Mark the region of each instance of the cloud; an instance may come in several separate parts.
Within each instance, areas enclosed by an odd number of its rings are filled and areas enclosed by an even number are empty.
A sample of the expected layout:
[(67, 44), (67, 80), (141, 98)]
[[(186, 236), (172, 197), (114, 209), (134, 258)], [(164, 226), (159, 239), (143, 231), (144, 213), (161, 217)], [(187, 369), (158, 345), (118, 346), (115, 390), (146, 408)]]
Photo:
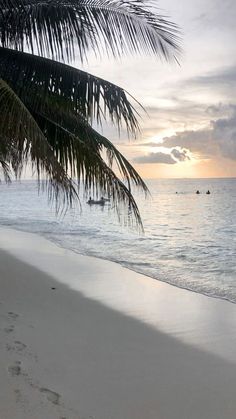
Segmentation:
[(190, 158), (188, 154), (188, 150), (182, 149), (183, 150), (179, 149), (175, 148), (177, 149), (172, 149), (171, 153), (177, 161), (183, 161), (190, 160)]
[(210, 29), (214, 28), (220, 29), (226, 31), (230, 26), (234, 30), (235, 19), (236, 15), (235, 10), (235, 0), (226, 0), (223, 2), (220, 0), (205, 0), (203, 4), (204, 4), (204, 8), (200, 8), (201, 12), (197, 13), (200, 5), (199, 2), (195, 4), (192, 8), (192, 10), (195, 5), (196, 10), (195, 12), (196, 14), (192, 20), (197, 23), (199, 28), (204, 28), (205, 30), (209, 27)]
[(133, 160), (137, 163), (146, 164), (151, 164), (155, 163), (162, 164), (176, 164), (177, 162), (172, 156), (171, 154), (167, 154), (162, 152), (155, 152), (157, 153), (152, 152), (147, 155), (138, 157)]
[(164, 152), (160, 151), (156, 152), (152, 152), (144, 156), (140, 156), (134, 159), (135, 163), (148, 164), (174, 164), (188, 160), (190, 160), (190, 158), (188, 154), (188, 150), (184, 149), (176, 148), (174, 148), (169, 150), (169, 152)]
[(229, 109), (230, 116), (221, 118), (211, 121), (206, 129), (191, 131), (180, 132), (173, 136), (164, 138), (163, 141), (163, 146), (168, 147), (177, 147), (186, 148), (195, 153), (199, 153), (204, 158), (210, 158), (214, 156), (223, 157), (233, 160), (236, 160), (236, 107), (232, 105)]
[(187, 148), (192, 152), (204, 154), (208, 158), (212, 153), (215, 154), (217, 153), (213, 152), (214, 145), (211, 140), (211, 134), (210, 130), (206, 129), (206, 130), (191, 131), (187, 131), (179, 133), (173, 136), (164, 138), (163, 141), (163, 145), (166, 147), (174, 147), (178, 146), (182, 148)]
[(224, 117), (228, 118), (234, 115), (236, 109), (236, 105), (232, 104), (228, 104), (220, 103), (219, 104), (211, 105), (206, 108), (205, 112), (212, 117), (218, 118), (221, 117), (221, 118)]
[[(206, 104), (197, 103), (195, 98), (188, 99), (177, 97), (181, 95), (182, 84), (175, 92), (173, 92), (169, 100), (169, 105), (164, 107), (157, 101), (156, 105), (148, 106), (148, 104), (145, 108), (149, 116), (148, 122), (153, 121), (153, 127), (156, 131), (165, 128), (167, 124), (163, 123), (164, 119), (170, 122), (178, 122), (179, 119), (185, 118), (192, 120), (204, 116), (206, 117), (205, 112)], [(185, 95), (188, 91), (185, 85)], [(160, 123), (157, 126), (157, 117)]]
[(139, 143), (134, 145), (136, 145), (144, 147), (149, 147), (147, 148), (154, 147), (152, 148), (159, 147), (160, 147), (160, 143), (156, 142), (146, 142), (144, 143)]
[(198, 76), (188, 80), (185, 80), (184, 83), (188, 83), (190, 85), (196, 85), (204, 87), (205, 86), (209, 87), (216, 86), (229, 86), (227, 87), (233, 86), (233, 87), (235, 91), (236, 73), (236, 66), (235, 65), (228, 67), (219, 69), (218, 71), (210, 72), (207, 74), (203, 76)]

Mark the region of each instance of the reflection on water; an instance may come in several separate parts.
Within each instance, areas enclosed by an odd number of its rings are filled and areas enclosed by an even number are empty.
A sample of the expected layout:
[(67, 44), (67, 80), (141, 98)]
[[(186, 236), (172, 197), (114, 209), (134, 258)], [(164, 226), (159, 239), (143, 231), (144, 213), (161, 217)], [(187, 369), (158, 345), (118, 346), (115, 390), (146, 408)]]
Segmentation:
[[(0, 223), (27, 231), (36, 232), (65, 247), (81, 253), (100, 257), (115, 261), (132, 269), (158, 279), (202, 293), (227, 299), (236, 302), (236, 223), (235, 219), (236, 197), (236, 179), (222, 179), (196, 180), (157, 180), (148, 182), (152, 195), (151, 199), (145, 200), (143, 196), (137, 195), (146, 234), (140, 236), (135, 229), (120, 226), (111, 204), (107, 202), (104, 207), (90, 206), (82, 202), (82, 215), (76, 210), (71, 211), (62, 219), (56, 219), (53, 210), (48, 207), (46, 198), (42, 195), (38, 197), (34, 182), (22, 182), (22, 184), (13, 184), (9, 187), (3, 184), (0, 185), (1, 200), (0, 207)], [(206, 190), (210, 190), (211, 194), (207, 195)], [(198, 189), (201, 194), (195, 194)]]

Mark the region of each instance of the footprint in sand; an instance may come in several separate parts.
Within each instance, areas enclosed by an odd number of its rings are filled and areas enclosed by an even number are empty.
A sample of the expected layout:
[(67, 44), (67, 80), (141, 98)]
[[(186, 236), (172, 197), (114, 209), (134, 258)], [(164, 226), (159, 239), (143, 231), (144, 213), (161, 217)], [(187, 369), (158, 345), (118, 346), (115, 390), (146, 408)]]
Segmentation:
[(15, 320), (15, 319), (19, 317), (19, 315), (13, 312), (8, 312), (8, 317), (10, 317), (10, 318)]
[[(14, 321), (15, 320), (19, 317), (19, 315), (13, 312), (8, 312), (8, 318), (9, 318)], [(13, 332), (14, 328), (14, 325), (13, 324), (6, 326), (4, 329), (4, 330), (6, 333), (10, 333)]]
[(40, 392), (44, 393), (46, 396), (48, 400), (49, 401), (56, 405), (59, 405), (60, 398), (61, 396), (57, 393), (46, 388), (39, 388)]
[(27, 345), (19, 341), (14, 341), (14, 344), (13, 345), (7, 344), (6, 347), (8, 351), (15, 351), (20, 352), (27, 348)]
[(8, 366), (8, 372), (12, 377), (19, 376), (21, 373), (21, 363), (20, 361), (16, 361), (13, 365)]
[(21, 404), (23, 406), (27, 404), (27, 400), (26, 399), (23, 395), (21, 391), (22, 390), (16, 389), (14, 391), (16, 399), (16, 402)]
[(19, 402), (20, 402), (22, 398), (21, 391), (19, 389), (15, 389), (14, 392), (16, 396), (16, 401)]
[(21, 351), (25, 349), (25, 348), (28, 346), (20, 341), (14, 341), (15, 347), (17, 351)]
[(4, 330), (6, 333), (10, 333), (14, 331), (14, 325), (10, 325), (6, 327), (5, 326)]

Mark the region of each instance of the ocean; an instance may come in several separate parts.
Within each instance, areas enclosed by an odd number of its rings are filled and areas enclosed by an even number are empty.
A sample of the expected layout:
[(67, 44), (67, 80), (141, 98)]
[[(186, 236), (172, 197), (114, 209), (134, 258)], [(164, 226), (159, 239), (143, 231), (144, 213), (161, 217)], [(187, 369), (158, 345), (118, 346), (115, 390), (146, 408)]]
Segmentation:
[[(93, 256), (113, 261), (135, 271), (179, 287), (210, 296), (236, 302), (236, 179), (160, 179), (147, 181), (151, 194), (151, 198), (145, 199), (143, 195), (137, 193), (137, 199), (142, 217), (145, 233), (140, 233), (137, 229), (121, 225), (109, 201), (104, 207), (90, 206), (82, 198), (81, 211), (77, 208), (68, 211), (65, 216), (56, 216), (53, 208), (48, 205), (46, 195), (37, 193), (37, 183), (33, 181), (12, 182), (9, 186), (3, 183), (0, 184), (0, 224), (15, 229), (39, 234), (62, 247), (81, 254)], [(210, 190), (211, 194), (207, 195), (206, 190)], [(198, 196), (196, 190), (201, 192)]]

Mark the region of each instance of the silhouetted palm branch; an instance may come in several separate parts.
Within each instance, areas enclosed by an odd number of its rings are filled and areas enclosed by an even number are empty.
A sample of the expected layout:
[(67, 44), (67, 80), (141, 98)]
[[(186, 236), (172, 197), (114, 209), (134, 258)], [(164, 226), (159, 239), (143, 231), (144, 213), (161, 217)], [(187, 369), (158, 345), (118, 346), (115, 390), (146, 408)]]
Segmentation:
[[(80, 180), (81, 176), (84, 172), (79, 163), (83, 163), (83, 158), (87, 158), (87, 164), (93, 153), (102, 157), (105, 153), (108, 166), (112, 169), (115, 164), (115, 169), (128, 184), (134, 183), (134, 185), (141, 187), (147, 193), (148, 191), (146, 185), (133, 167), (109, 140), (96, 131), (80, 116), (75, 116), (62, 111), (54, 112), (45, 108), (43, 112), (35, 112), (34, 115), (40, 127), (47, 137), (50, 144), (63, 165), (72, 173), (72, 175)], [(89, 189), (89, 184), (85, 187)]]
[(45, 179), (44, 184), (48, 190), (49, 198), (55, 200), (58, 205), (62, 204), (65, 205), (70, 204), (74, 199), (78, 199), (78, 195), (76, 191), (75, 187), (62, 166), (58, 162), (46, 138), (32, 116), (21, 101), (8, 85), (0, 78), (0, 122), (1, 144), (0, 150), (5, 159), (6, 164), (11, 165), (16, 175), (20, 176), (22, 168), (29, 160), (32, 165), (32, 168), (36, 170), (39, 180), (42, 175)]
[[(2, 171), (5, 182), (8, 183), (11, 181), (10, 174), (10, 168), (8, 164), (6, 162), (6, 155), (4, 154), (0, 154), (0, 168)], [(0, 180), (1, 182), (1, 178), (0, 176)], [(0, 172), (1, 174), (1, 170)]]
[[(103, 118), (109, 118), (119, 130), (124, 125), (128, 132), (134, 134), (138, 131), (137, 113), (132, 104), (126, 91), (107, 81), (59, 62), (50, 60), (44, 56), (65, 60), (71, 60), (77, 50), (82, 61), (86, 57), (89, 47), (100, 54), (105, 50), (116, 57), (124, 53), (151, 52), (167, 59), (176, 59), (180, 50), (178, 43), (178, 31), (176, 26), (147, 7), (143, 0), (126, 1), (122, 0), (23, 0), (0, 0), (0, 163), (6, 180), (9, 180), (10, 169), (14, 170), (16, 176), (20, 176), (22, 167), (30, 160), (40, 180), (44, 175), (49, 196), (59, 202), (61, 196), (63, 204), (71, 204), (78, 196), (72, 178), (76, 177), (78, 182), (82, 182), (87, 192), (91, 190), (109, 194), (112, 198), (115, 208), (122, 202), (131, 210), (137, 222), (141, 223), (139, 212), (131, 191), (131, 184), (138, 186), (147, 193), (147, 187), (135, 170), (111, 142), (92, 128), (93, 120), (100, 124)], [(32, 55), (24, 51), (37, 52), (41, 57)]]
[(72, 67), (55, 61), (0, 47), (0, 77), (4, 79), (21, 98), (23, 102), (31, 95), (32, 107), (37, 108), (45, 101), (50, 101), (66, 110), (81, 114), (91, 123), (94, 119), (99, 122), (108, 116), (119, 129), (123, 123), (129, 132), (135, 133), (138, 129), (138, 124), (135, 111), (127, 96), (126, 92), (121, 88), (107, 81)]
[[(30, 113), (8, 85), (0, 79), (0, 130), (1, 134), (0, 159), (6, 180), (10, 180), (10, 165), (15, 172), (16, 176), (20, 176), (23, 167), (29, 160), (36, 171), (39, 179), (43, 177), (47, 180), (45, 184), (49, 194), (49, 198), (56, 201), (58, 210), (62, 202), (64, 206), (72, 203), (73, 199), (78, 198), (74, 183), (67, 175), (68, 171), (72, 177), (76, 176), (77, 180), (84, 185), (85, 192), (93, 190), (94, 194), (100, 193), (109, 195), (114, 206), (117, 210), (121, 201), (128, 208), (138, 224), (142, 225), (139, 212), (128, 183), (128, 187), (120, 180), (111, 168), (102, 158), (101, 136), (84, 122), (79, 124), (74, 121), (74, 115), (70, 120), (67, 114), (63, 115), (69, 126), (68, 121), (74, 127), (77, 123), (78, 137), (59, 124), (56, 120), (62, 120), (59, 113), (52, 113), (52, 120), (38, 113)], [(127, 169), (123, 170), (123, 174), (127, 173), (126, 180), (132, 177), (137, 185), (143, 181), (132, 167), (131, 177), (128, 173), (129, 165), (127, 161)], [(110, 143), (110, 152), (117, 155), (122, 161), (122, 155)]]
[[(135, 216), (137, 221), (141, 224), (141, 221), (137, 206), (131, 192), (131, 183), (141, 188), (147, 194), (148, 190), (142, 179), (131, 165), (110, 141), (96, 131), (85, 121), (83, 117), (65, 112), (61, 109), (55, 112), (53, 107), (48, 109), (45, 105), (44, 111), (38, 112), (32, 112), (35, 118), (45, 135), (60, 163), (71, 175), (77, 179), (79, 183), (84, 185), (85, 192), (93, 190), (94, 194), (106, 195), (110, 196), (113, 206), (117, 209), (122, 200)], [(116, 171), (125, 182), (125, 184), (117, 178)]]
[(149, 8), (144, 0), (125, 1), (121, 0), (65, 0), (61, 1), (55, 0), (0, 0), (1, 14), (0, 12), (1, 41), (2, 46), (22, 50), (27, 46), (32, 52), (36, 51), (41, 55), (49, 55), (53, 58), (64, 58), (71, 59), (74, 55), (74, 47), (78, 46), (80, 57), (83, 61), (89, 47), (93, 46), (98, 54), (105, 50), (115, 56), (119, 56), (125, 52), (149, 52), (163, 56), (167, 59), (177, 55), (179, 51), (177, 26), (156, 12), (154, 2)]

